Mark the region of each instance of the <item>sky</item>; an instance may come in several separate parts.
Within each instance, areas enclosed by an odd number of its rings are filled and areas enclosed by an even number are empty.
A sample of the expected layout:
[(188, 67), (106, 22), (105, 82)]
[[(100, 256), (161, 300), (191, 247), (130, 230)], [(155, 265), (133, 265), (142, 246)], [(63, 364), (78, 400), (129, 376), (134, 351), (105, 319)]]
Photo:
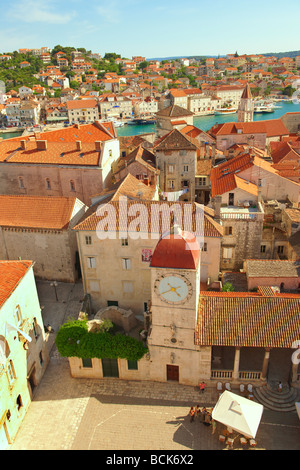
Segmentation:
[(231, 53), (250, 54), (300, 50), (299, 24), (300, 20), (300, 0), (253, 0), (249, 2), (238, 0), (213, 0), (212, 2), (200, 0), (87, 0), (15, 0), (9, 3), (5, 0), (0, 0), (0, 52), (11, 52), (20, 48), (38, 48), (44, 46), (52, 48), (58, 45), (64, 46), (81, 47), (103, 55), (107, 52), (114, 52), (126, 58), (138, 55), (148, 58), (178, 56), (207, 55), (217, 56)]

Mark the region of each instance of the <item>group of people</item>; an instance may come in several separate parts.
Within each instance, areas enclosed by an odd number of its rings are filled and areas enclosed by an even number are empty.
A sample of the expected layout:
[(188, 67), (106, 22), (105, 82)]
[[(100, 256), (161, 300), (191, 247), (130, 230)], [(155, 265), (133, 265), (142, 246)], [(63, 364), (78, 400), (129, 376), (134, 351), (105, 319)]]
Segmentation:
[(189, 413), (190, 417), (190, 421), (192, 422), (196, 419), (194, 418), (200, 419), (203, 424), (207, 426), (210, 426), (213, 422), (213, 420), (211, 414), (206, 408), (207, 407), (200, 408), (200, 406), (198, 405), (194, 407), (191, 407)]

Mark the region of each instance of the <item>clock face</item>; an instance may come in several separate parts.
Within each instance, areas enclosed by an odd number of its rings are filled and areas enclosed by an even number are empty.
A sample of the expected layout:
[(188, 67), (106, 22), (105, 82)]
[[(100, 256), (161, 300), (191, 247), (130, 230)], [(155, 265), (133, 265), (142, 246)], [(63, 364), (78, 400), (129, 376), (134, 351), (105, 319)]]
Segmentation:
[(171, 304), (178, 304), (186, 302), (190, 298), (192, 294), (192, 285), (188, 279), (184, 276), (175, 273), (173, 274), (163, 276), (162, 274), (155, 282), (154, 288), (159, 297), (164, 301)]

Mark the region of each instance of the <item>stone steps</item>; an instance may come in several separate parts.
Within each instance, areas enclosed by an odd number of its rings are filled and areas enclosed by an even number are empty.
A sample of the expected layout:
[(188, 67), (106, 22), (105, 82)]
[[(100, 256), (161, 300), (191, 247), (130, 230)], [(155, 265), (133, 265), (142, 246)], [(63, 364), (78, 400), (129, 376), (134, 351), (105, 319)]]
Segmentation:
[(295, 402), (300, 401), (300, 389), (289, 387), (286, 383), (283, 386), (282, 392), (279, 392), (272, 387), (272, 385), (266, 385), (259, 387), (255, 387), (253, 391), (254, 396), (256, 400), (260, 403), (266, 408), (274, 411), (281, 412), (292, 412), (296, 411)]

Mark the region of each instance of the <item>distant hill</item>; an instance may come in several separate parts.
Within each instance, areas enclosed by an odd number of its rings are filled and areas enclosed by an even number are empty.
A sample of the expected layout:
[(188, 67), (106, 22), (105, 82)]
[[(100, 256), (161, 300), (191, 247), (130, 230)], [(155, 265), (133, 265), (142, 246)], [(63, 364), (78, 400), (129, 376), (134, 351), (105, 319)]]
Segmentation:
[(283, 52), (277, 53), (264, 53), (261, 55), (267, 56), (265, 57), (273, 56), (278, 58), (287, 57), (293, 58), (299, 55), (300, 55), (300, 50), (296, 51)]
[[(149, 61), (154, 60), (158, 61), (169, 60), (174, 60), (183, 58), (192, 59), (192, 58), (198, 60), (209, 58), (226, 57), (226, 55), (218, 56), (220, 55), (205, 55), (201, 56), (196, 55), (190, 56), (186, 55), (188, 56), (178, 56), (168, 57), (152, 58), (146, 59)], [(268, 57), (273, 56), (278, 58), (287, 57), (293, 58), (299, 55), (300, 55), (300, 50), (297, 51), (281, 52), (261, 53), (257, 55), (262, 55)]]

